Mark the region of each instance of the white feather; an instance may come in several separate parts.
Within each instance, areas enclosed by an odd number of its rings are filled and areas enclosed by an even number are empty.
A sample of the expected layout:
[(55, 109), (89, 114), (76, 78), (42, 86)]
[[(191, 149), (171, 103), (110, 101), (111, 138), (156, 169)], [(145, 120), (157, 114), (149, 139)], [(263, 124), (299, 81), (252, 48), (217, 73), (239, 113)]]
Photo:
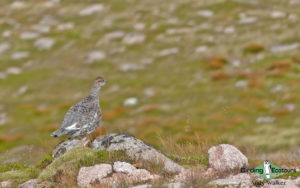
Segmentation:
[(76, 130), (81, 129), (76, 127), (77, 123), (75, 123), (73, 124), (72, 125), (65, 128), (67, 130)]

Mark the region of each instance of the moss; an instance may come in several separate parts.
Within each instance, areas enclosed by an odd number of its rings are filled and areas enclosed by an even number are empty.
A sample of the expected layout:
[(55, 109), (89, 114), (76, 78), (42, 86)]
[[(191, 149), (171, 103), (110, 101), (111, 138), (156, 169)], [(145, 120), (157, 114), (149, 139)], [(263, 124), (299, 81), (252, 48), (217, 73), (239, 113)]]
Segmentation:
[(276, 177), (276, 179), (286, 179), (290, 178), (294, 179), (298, 177), (300, 177), (300, 171), (296, 171), (298, 172), (291, 172), (282, 174)]
[(0, 173), (0, 181), (10, 180), (11, 181), (15, 184), (20, 184), (30, 179), (33, 179), (37, 177), (40, 171), (39, 170), (39, 169), (32, 167), (28, 167), (24, 168), (19, 168), (14, 169)]
[(20, 170), (28, 168), (28, 166), (24, 164), (18, 163), (9, 163), (5, 165), (0, 165), (0, 173), (9, 171)]
[(38, 168), (43, 169), (47, 167), (53, 160), (53, 158), (51, 152), (43, 158), (36, 166)]

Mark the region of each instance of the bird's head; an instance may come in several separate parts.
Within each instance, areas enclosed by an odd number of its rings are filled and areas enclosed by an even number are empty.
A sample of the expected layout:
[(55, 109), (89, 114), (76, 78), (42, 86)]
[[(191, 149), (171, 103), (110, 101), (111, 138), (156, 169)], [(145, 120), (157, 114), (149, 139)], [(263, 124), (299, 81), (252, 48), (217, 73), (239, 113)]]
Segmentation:
[(104, 80), (104, 78), (100, 76), (98, 76), (97, 78), (96, 76), (95, 83), (96, 85), (100, 87), (104, 86), (106, 84), (106, 80)]

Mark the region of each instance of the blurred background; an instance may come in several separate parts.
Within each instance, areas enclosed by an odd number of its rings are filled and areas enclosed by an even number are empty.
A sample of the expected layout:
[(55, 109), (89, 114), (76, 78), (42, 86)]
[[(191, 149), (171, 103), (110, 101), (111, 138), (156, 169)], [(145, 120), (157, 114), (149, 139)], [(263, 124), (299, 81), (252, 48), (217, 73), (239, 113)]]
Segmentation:
[(2, 164), (10, 162), (22, 162), (34, 164), (53, 149), (63, 138), (58, 139), (50, 137), (50, 133), (59, 127), (67, 110), (87, 95), (96, 76), (101, 75), (109, 82), (101, 89), (100, 98), (104, 118), (103, 127), (98, 129), (95, 135), (117, 132), (132, 134), (160, 149), (164, 141), (169, 140), (174, 144), (205, 144), (229, 143), (241, 148), (251, 159), (277, 159), (283, 156), (300, 159), (300, 81), (300, 0), (141, 0), (88, 0), (82, 1), (60, 0), (30, 0), (22, 1), (0, 0), (0, 160)]

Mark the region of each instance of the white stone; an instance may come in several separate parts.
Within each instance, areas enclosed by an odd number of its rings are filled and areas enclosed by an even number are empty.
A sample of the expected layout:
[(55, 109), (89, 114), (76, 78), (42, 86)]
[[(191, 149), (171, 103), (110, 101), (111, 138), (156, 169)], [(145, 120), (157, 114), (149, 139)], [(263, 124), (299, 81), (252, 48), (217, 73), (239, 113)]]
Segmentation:
[(134, 29), (139, 31), (144, 29), (145, 28), (145, 24), (143, 23), (138, 23), (134, 24)]
[(124, 101), (123, 105), (127, 107), (129, 107), (137, 105), (138, 101), (138, 99), (133, 97), (129, 98), (128, 98)]
[(5, 113), (0, 113), (0, 125), (3, 125), (7, 123), (8, 119), (7, 118), (7, 114)]
[(131, 187), (129, 188), (152, 188), (152, 185), (150, 184), (142, 184), (144, 185), (139, 185)]
[(23, 86), (19, 88), (15, 95), (15, 96), (19, 96), (27, 92), (28, 90), (28, 86)]
[(42, 25), (38, 24), (37, 25), (33, 25), (31, 28), (35, 31), (41, 33), (49, 33), (50, 31), (50, 26), (46, 25)]
[(220, 144), (220, 145), (212, 147), (208, 150), (209, 158), (209, 163), (210, 167), (218, 171), (227, 171), (237, 169), (243, 167), (248, 166), (248, 160), (246, 156), (242, 153), (235, 147), (231, 145), (227, 144)]
[(118, 162), (114, 162), (113, 166), (113, 170), (116, 172), (120, 172), (128, 174), (133, 172), (132, 171), (136, 170), (136, 168), (132, 165), (128, 163), (124, 162), (116, 161)]
[(99, 61), (100, 61), (106, 58), (106, 54), (104, 52), (97, 50), (99, 51), (93, 51), (88, 54), (86, 61), (86, 63), (93, 63)]
[(89, 167), (84, 167), (80, 168), (77, 178), (78, 185), (82, 187), (92, 187), (91, 184), (92, 183), (96, 181), (100, 181), (107, 176), (112, 173), (112, 166), (109, 164), (97, 164), (97, 165)]
[(125, 63), (127, 64), (121, 64), (119, 67), (120, 70), (124, 72), (132, 71), (143, 70), (144, 68), (144, 66), (142, 65), (131, 64)]
[(13, 9), (21, 9), (26, 7), (27, 6), (25, 2), (21, 1), (16, 1), (12, 3), (11, 6)]
[(144, 42), (144, 41), (146, 38), (146, 36), (142, 34), (138, 33), (130, 33), (126, 35), (123, 39), (123, 43), (130, 45), (137, 44)]
[(11, 68), (7, 68), (6, 71), (7, 74), (16, 74), (16, 75), (21, 73), (22, 71), (20, 68), (16, 67), (9, 67)]
[(272, 117), (260, 117), (256, 119), (256, 123), (260, 124), (273, 123), (275, 122), (276, 118)]
[(122, 37), (126, 34), (122, 31), (115, 31), (108, 33), (104, 35), (103, 40), (108, 41), (115, 39), (123, 38)]
[(54, 44), (55, 44), (55, 40), (51, 38), (39, 38), (41, 39), (36, 40), (34, 44), (35, 47), (39, 50), (47, 50), (51, 49)]
[(286, 104), (285, 103), (284, 108), (291, 112), (295, 110), (295, 105), (293, 104)]
[(74, 23), (70, 22), (66, 23), (57, 25), (57, 28), (55, 28), (59, 31), (61, 31), (70, 30), (74, 28)]
[(280, 85), (277, 85), (269, 91), (272, 93), (276, 93), (280, 92), (285, 88), (283, 86), (279, 84)]
[(279, 18), (283, 18), (286, 17), (286, 13), (284, 12), (278, 11), (275, 11), (271, 12), (271, 13), (270, 17), (275, 19)]
[(235, 85), (236, 87), (240, 87), (244, 88), (248, 86), (248, 82), (243, 80), (236, 82)]
[(9, 48), (10, 50), (11, 45), (9, 43), (3, 42), (4, 43), (0, 43), (0, 55), (7, 51)]
[(96, 4), (94, 5), (93, 5), (84, 9), (80, 11), (79, 15), (82, 16), (88, 16), (93, 14), (97, 12), (101, 12), (104, 8), (105, 7), (101, 4)]
[(29, 52), (24, 52), (26, 51), (22, 52), (16, 52), (11, 55), (11, 59), (16, 60), (27, 58), (29, 57)]
[(6, 38), (11, 36), (11, 31), (9, 30), (5, 30), (4, 32), (3, 30), (2, 36)]
[(39, 34), (35, 32), (23, 32), (22, 34), (21, 32), (20, 38), (24, 40), (30, 40), (35, 39), (40, 36), (39, 35)]
[(195, 50), (196, 53), (201, 53), (207, 51), (207, 46), (198, 46)]
[(298, 44), (300, 43), (293, 43), (291, 44), (279, 45), (271, 47), (271, 49), (270, 49), (272, 53), (283, 52), (289, 51), (292, 50), (298, 49), (300, 45)]
[(225, 28), (224, 31), (225, 34), (230, 34), (235, 32), (235, 28), (233, 26), (229, 26)]
[(152, 97), (155, 96), (155, 92), (156, 93), (154, 89), (152, 88), (147, 88), (144, 90), (144, 94), (148, 97)]
[(197, 12), (197, 16), (198, 15), (202, 17), (209, 18), (213, 16), (214, 14), (215, 13), (210, 10), (201, 10)]
[(157, 53), (157, 56), (166, 56), (174, 54), (176, 54), (180, 51), (179, 50), (178, 48), (168, 48), (170, 49), (165, 49)]

